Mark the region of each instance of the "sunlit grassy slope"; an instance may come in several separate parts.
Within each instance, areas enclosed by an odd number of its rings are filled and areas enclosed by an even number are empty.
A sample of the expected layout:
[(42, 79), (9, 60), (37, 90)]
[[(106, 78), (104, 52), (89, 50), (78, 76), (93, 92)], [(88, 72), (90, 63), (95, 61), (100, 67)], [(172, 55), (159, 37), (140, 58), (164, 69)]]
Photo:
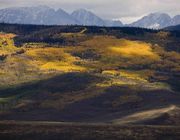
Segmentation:
[(122, 40), (123, 44), (119, 46), (113, 46), (109, 48), (111, 52), (112, 51), (114, 53), (116, 53), (122, 56), (127, 57), (134, 57), (143, 56), (148, 57), (153, 59), (157, 59), (160, 57), (154, 52), (153, 51), (150, 45), (150, 44), (139, 42), (124, 40)]
[[(21, 48), (23, 51), (14, 55), (11, 55), (6, 58), (1, 65), (0, 73), (3, 80), (2, 85), (6, 85), (6, 79), (9, 85), (12, 81), (12, 83), (18, 83), (22, 80), (23, 82), (38, 79), (42, 76), (48, 74), (53, 75), (58, 73), (77, 72), (89, 72), (102, 73), (102, 75), (107, 75), (115, 76), (124, 77), (130, 80), (135, 80), (131, 83), (136, 83), (136, 81), (144, 82), (148, 82), (148, 79), (153, 76), (156, 70), (156, 67), (163, 68), (167, 66), (160, 61), (164, 62), (164, 58), (161, 57), (166, 57), (170, 58), (173, 57), (173, 61), (171, 61), (171, 69), (175, 71), (179, 70), (178, 62), (179, 58), (179, 54), (175, 52), (170, 53), (165, 51), (160, 47), (156, 47), (151, 44), (140, 41), (133, 41), (125, 39), (118, 39), (112, 36), (100, 36), (86, 37), (86, 41), (80, 39), (79, 46), (59, 46), (44, 47), (48, 45), (41, 43), (37, 44), (33, 43), (26, 44)], [(1, 34), (1, 45), (0, 52), (6, 54), (10, 54), (19, 50), (14, 46), (13, 39), (15, 35), (11, 34)], [(128, 84), (132, 82), (120, 79), (111, 80), (110, 84)], [(63, 33), (59, 35), (67, 37), (65, 38), (76, 36), (76, 33)], [(87, 36), (83, 33), (88, 29), (83, 29), (82, 31), (77, 33), (77, 36)], [(8, 80), (12, 78), (13, 79), (10, 83)], [(166, 61), (170, 63), (169, 59)]]
[[(173, 52), (165, 50), (159, 43), (159, 45), (142, 41), (115, 37), (111, 35), (101, 35), (85, 34), (88, 29), (84, 28), (76, 33), (66, 32), (56, 34), (52, 37), (59, 38), (63, 37), (66, 42), (62, 45), (32, 42), (30, 43), (25, 43), (21, 46), (14, 46), (13, 34), (0, 34), (0, 55), (6, 55), (0, 62), (0, 113), (12, 109), (20, 111), (20, 114), (13, 114), (18, 118), (28, 118), (27, 114), (22, 112), (30, 112), (35, 109), (36, 114), (33, 119), (46, 117), (42, 119), (67, 120), (83, 121), (80, 119), (89, 120), (95, 120), (101, 116), (107, 119), (114, 113), (120, 114), (117, 118), (129, 113), (149, 109), (153, 107), (162, 106), (176, 103), (179, 97), (173, 89), (177, 86), (176, 82), (172, 77), (180, 72), (180, 56), (178, 52)], [(164, 33), (163, 32), (155, 35), (165, 38), (169, 36)], [(45, 109), (52, 113), (48, 116), (43, 114)], [(9, 115), (10, 119), (13, 115)], [(32, 115), (28, 117), (31, 119)], [(132, 110), (126, 111), (132, 108)]]
[(157, 52), (153, 52), (151, 44), (150, 44), (143, 42), (137, 41), (133, 41), (125, 39), (117, 39), (112, 36), (96, 36), (92, 39), (84, 42), (82, 44), (86, 46), (94, 47), (100, 51), (102, 51), (105, 53), (112, 53), (112, 55), (118, 55), (124, 57), (139, 57), (143, 56), (148, 57), (153, 59), (157, 59), (160, 57), (155, 53)]
[[(154, 51), (151, 44), (146, 43), (138, 41), (133, 41), (125, 39), (118, 39), (114, 37), (110, 36), (95, 36), (94, 38), (84, 42), (81, 44), (93, 50), (95, 50), (96, 54), (100, 54), (98, 55), (101, 56), (101, 62), (114, 64), (118, 63), (117, 65), (122, 67), (124, 66), (125, 67), (128, 65), (134, 64), (137, 65), (152, 63), (152, 62), (160, 60), (160, 56)], [(126, 60), (126, 64), (125, 62)]]
[(75, 62), (77, 62), (80, 60), (76, 57), (72, 56), (64, 51), (64, 49), (58, 48), (39, 48), (37, 49), (32, 49), (28, 50), (25, 54), (32, 59), (33, 59), (33, 62), (39, 66), (40, 70), (55, 70), (65, 72), (81, 71), (85, 71), (85, 68), (84, 68), (80, 66), (75, 65)]

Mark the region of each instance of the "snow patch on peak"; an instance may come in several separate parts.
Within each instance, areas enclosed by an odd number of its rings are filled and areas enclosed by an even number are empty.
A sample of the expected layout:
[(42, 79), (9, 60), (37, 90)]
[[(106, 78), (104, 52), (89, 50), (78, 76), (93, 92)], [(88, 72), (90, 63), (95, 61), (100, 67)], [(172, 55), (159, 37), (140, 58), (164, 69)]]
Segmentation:
[(148, 27), (148, 28), (153, 29), (159, 29), (161, 25), (158, 23), (154, 23), (156, 24), (153, 24), (149, 26)]

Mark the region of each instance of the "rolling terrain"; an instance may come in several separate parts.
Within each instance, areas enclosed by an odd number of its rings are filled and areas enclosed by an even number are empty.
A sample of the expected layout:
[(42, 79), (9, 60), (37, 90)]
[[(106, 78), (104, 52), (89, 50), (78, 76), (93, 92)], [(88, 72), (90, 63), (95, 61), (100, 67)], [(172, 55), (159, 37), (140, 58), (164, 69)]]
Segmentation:
[[(46, 26), (28, 25), (6, 24), (0, 24), (0, 122), (0, 129), (4, 128), (11, 132), (12, 120), (19, 122), (23, 121), (27, 122), (42, 121), (55, 123), (62, 122), (66, 123), (71, 122), (72, 126), (65, 124), (64, 128), (75, 127), (80, 124), (80, 129), (86, 128), (88, 130), (96, 127), (88, 124), (104, 124), (103, 126), (98, 126), (96, 135), (104, 134), (105, 125), (106, 125), (110, 132), (115, 133), (113, 130), (118, 126), (121, 130), (124, 124), (130, 132), (129, 140), (136, 137), (130, 134), (135, 132), (134, 127), (139, 127), (147, 134), (152, 136), (153, 129), (155, 126), (162, 139), (166, 137), (162, 133), (168, 137), (168, 131), (172, 126), (175, 131), (169, 135), (177, 139), (179, 138), (180, 112), (180, 77), (180, 56), (179, 51), (180, 39), (180, 35), (179, 31), (156, 30), (124, 27), (125, 28), (82, 26)], [(41, 124), (33, 124), (33, 132), (27, 133), (31, 136)], [(22, 132), (22, 126), (27, 124), (14, 124), (20, 129), (19, 132)], [(76, 130), (68, 133), (73, 133), (72, 136), (76, 136)], [(110, 134), (104, 137), (107, 139), (112, 135)], [(9, 134), (4, 132), (0, 137)], [(47, 130), (42, 130), (43, 132), (50, 131), (48, 127)], [(87, 126), (81, 126), (81, 124), (87, 124)], [(119, 130), (116, 134), (120, 135)], [(91, 133), (91, 130), (85, 137)], [(6, 125), (10, 122), (10, 126)], [(17, 133), (13, 131), (13, 135)]]

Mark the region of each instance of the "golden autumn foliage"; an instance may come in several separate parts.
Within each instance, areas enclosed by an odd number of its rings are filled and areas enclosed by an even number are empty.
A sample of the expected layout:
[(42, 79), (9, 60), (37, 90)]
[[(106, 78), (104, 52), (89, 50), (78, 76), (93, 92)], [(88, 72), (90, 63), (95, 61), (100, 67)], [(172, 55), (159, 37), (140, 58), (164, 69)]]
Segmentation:
[(13, 37), (14, 39), (15, 35), (13, 34), (8, 34), (0, 33), (0, 56), (3, 55), (7, 55), (11, 53), (16, 51), (17, 49), (14, 45)]
[[(23, 82), (40, 78), (47, 77), (43, 75), (55, 75), (59, 73), (78, 72), (83, 72), (98, 73), (105, 77), (109, 77), (110, 79), (101, 83), (97, 83), (96, 87), (108, 87), (114, 85), (132, 85), (137, 84), (142, 82), (147, 83), (149, 78), (153, 77), (155, 69), (159, 68), (160, 69), (167, 68), (167, 64), (172, 71), (178, 71), (179, 69), (178, 62), (179, 58), (179, 54), (176, 52), (167, 52), (159, 46), (154, 46), (149, 43), (144, 42), (140, 41), (134, 41), (126, 39), (118, 39), (112, 36), (99, 36), (94, 36), (89, 38), (85, 41), (79, 42), (79, 46), (50, 46), (49, 44), (39, 43), (28, 43), (24, 44), (23, 48), (24, 52), (16, 55), (8, 56), (4, 61), (5, 65), (1, 65), (0, 74), (5, 84), (6, 79), (13, 79), (11, 83), (15, 83), (22, 80)], [(8, 53), (16, 52), (18, 50), (14, 45), (13, 39), (14, 35), (10, 34), (0, 36), (2, 40), (6, 40), (8, 44), (0, 48), (0, 52), (2, 52), (2, 48)], [(61, 33), (61, 36), (68, 38), (74, 36), (84, 36), (83, 32), (87, 32), (84, 28), (81, 32), (75, 33)], [(165, 64), (162, 63), (166, 60)], [(119, 79), (116, 77), (120, 77)]]
[(151, 59), (155, 59), (155, 60), (159, 59), (159, 56), (154, 52), (153, 51), (150, 44), (134, 41), (123, 40), (123, 41), (122, 45), (109, 47), (109, 50), (116, 54), (118, 54), (124, 57), (134, 57), (143, 56), (147, 57)]
[(118, 55), (121, 57), (143, 57), (141, 56), (147, 57), (150, 59), (158, 60), (159, 58), (159, 57), (157, 53), (153, 51), (151, 44), (145, 43), (145, 42), (126, 40), (128, 39), (118, 39), (114, 37), (110, 36), (95, 36), (94, 38), (84, 42), (83, 41), (82, 45), (92, 48), (91, 47), (95, 49), (96, 50), (100, 53), (104, 53), (106, 55)]
[(85, 69), (85, 68), (78, 66), (74, 64), (77, 60), (78, 62), (78, 58), (74, 57), (67, 53), (61, 48), (38, 48), (36, 49), (28, 49), (30, 50), (26, 51), (26, 55), (32, 58), (35, 64), (36, 63), (39, 67), (40, 69), (45, 70), (56, 70), (64, 72), (77, 71), (84, 71)]

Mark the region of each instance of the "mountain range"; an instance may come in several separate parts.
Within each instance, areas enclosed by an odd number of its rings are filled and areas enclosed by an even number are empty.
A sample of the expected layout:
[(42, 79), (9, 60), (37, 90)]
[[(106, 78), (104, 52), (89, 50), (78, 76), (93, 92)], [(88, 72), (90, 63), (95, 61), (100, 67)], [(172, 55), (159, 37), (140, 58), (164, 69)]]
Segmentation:
[(48, 25), (76, 25), (103, 26), (120, 26), (124, 25), (119, 21), (107, 20), (105, 20), (97, 16), (93, 13), (89, 11), (82, 9), (77, 10), (72, 13), (73, 14), (68, 14), (68, 13), (61, 9), (55, 10), (46, 6), (40, 6), (36, 7), (28, 7), (12, 8), (8, 8), (0, 10), (0, 22), (9, 23), (27, 24)]
[(126, 26), (137, 27), (150, 28), (157, 29), (166, 27), (180, 24), (180, 15), (178, 15), (172, 18), (167, 14), (163, 13), (152, 13), (130, 24), (123, 25), (122, 21), (116, 20), (117, 21), (111, 20), (105, 20), (93, 13), (84, 9), (79, 9), (75, 11), (70, 14), (65, 11), (61, 9), (56, 10), (52, 8), (45, 6), (38, 6), (34, 7), (23, 7), (9, 8), (1, 9), (0, 12), (0, 22), (7, 23), (29, 24), (46, 25), (77, 25), (98, 26), (108, 26), (117, 27)]
[(128, 26), (136, 27), (151, 28), (155, 29), (164, 28), (166, 27), (180, 24), (180, 15), (178, 15), (172, 18), (167, 14), (165, 13), (152, 13), (150, 14), (146, 16), (145, 16), (139, 20), (135, 22), (134, 22)]

